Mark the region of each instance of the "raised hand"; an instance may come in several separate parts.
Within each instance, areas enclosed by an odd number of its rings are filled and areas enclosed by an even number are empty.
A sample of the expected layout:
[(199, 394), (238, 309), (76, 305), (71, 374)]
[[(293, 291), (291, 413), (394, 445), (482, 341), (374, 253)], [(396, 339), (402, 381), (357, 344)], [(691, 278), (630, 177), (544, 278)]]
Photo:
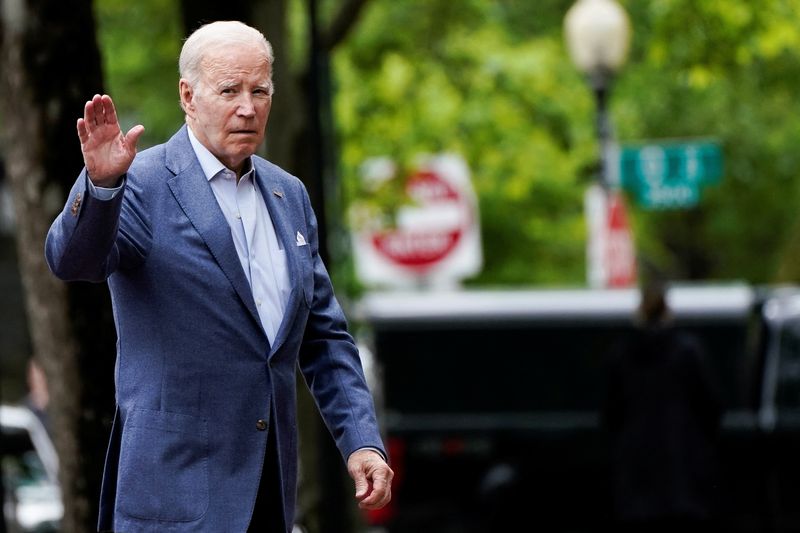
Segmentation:
[(123, 136), (111, 96), (106, 95), (96, 95), (85, 104), (84, 117), (77, 120), (77, 128), (84, 160), (89, 177), (96, 186), (111, 187), (116, 186), (120, 177), (126, 173), (136, 155), (136, 144), (144, 129), (143, 125), (136, 125)]

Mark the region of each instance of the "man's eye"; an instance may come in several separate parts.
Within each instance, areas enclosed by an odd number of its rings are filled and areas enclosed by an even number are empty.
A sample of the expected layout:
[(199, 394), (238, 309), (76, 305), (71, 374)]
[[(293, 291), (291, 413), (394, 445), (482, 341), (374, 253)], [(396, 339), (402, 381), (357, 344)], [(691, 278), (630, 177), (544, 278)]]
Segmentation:
[(234, 92), (236, 91), (232, 88), (225, 88), (221, 90), (221, 94), (228, 95), (236, 93)]

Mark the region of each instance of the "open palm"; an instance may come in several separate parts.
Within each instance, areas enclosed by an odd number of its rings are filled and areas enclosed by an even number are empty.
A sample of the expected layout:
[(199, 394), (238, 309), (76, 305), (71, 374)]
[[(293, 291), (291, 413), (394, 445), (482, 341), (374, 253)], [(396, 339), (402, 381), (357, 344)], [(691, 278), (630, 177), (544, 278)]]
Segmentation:
[(114, 186), (119, 178), (126, 173), (136, 155), (136, 142), (145, 129), (140, 125), (134, 126), (123, 136), (112, 99), (107, 95), (95, 95), (85, 106), (83, 118), (77, 120), (77, 128), (84, 160), (89, 177), (96, 186)]

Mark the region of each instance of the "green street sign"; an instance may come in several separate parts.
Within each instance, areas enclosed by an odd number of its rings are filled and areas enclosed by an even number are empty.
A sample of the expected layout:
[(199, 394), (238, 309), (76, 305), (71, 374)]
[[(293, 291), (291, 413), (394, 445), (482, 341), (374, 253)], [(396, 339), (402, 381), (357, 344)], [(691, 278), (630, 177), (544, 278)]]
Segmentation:
[(719, 181), (722, 175), (722, 156), (719, 144), (713, 141), (704, 140), (700, 141), (685, 141), (640, 143), (622, 146), (620, 150), (619, 167), (622, 187), (634, 193), (639, 203), (645, 207), (654, 209), (685, 208), (696, 205), (699, 201), (702, 187)]

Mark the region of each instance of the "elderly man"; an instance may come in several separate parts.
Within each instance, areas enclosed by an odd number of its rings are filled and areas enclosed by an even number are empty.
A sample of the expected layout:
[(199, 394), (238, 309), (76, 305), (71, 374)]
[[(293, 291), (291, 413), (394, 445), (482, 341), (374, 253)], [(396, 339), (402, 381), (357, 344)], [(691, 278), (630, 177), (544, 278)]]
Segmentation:
[(87, 104), (77, 125), (85, 166), (47, 237), (46, 254), (51, 270), (63, 280), (109, 281), (118, 337), (116, 377), (117, 409), (104, 472), (99, 528), (121, 532), (289, 532), (294, 518), (297, 471), (297, 441), (295, 371), (299, 366), (355, 482), (355, 496), (362, 508), (377, 509), (389, 502), (392, 477), (356, 349), (318, 251), (317, 224), (302, 182), (254, 154), (262, 142), (273, 96), (271, 46), (258, 31), (238, 22), (216, 22), (200, 28), (186, 40), (181, 53), (179, 92), (187, 123), (166, 143), (136, 154), (136, 143), (144, 128), (139, 125), (122, 134), (111, 97), (96, 95)]

